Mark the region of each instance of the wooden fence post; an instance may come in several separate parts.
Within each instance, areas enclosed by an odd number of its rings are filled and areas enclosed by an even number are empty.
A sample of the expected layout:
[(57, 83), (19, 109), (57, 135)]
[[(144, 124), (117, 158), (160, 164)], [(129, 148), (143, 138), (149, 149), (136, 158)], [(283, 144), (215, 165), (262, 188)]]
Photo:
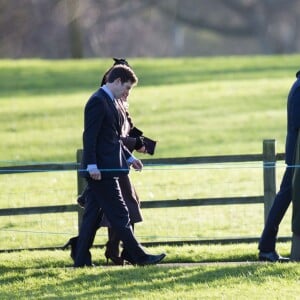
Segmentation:
[(267, 140), (263, 140), (263, 167), (264, 189), (264, 222), (266, 223), (267, 218), (275, 197), (276, 193), (276, 141), (273, 139), (269, 139)]
[[(86, 186), (86, 182), (85, 182), (84, 178), (82, 178), (79, 174), (79, 172), (77, 172), (77, 195), (80, 195), (84, 190)], [(84, 209), (78, 206), (78, 233), (81, 225)], [(78, 149), (76, 155), (76, 162), (80, 164), (81, 163), (82, 155), (82, 149)]]

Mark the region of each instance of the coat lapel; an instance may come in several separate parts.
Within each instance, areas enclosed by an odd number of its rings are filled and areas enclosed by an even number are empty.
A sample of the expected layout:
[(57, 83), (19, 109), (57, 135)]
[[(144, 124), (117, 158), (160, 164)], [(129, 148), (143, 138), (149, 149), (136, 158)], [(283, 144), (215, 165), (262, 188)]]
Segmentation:
[(122, 126), (120, 113), (117, 107), (116, 106), (115, 101), (111, 100), (111, 99), (102, 89), (102, 91), (100, 90), (103, 94), (107, 103), (109, 108), (110, 108), (114, 115), (116, 120), (117, 126), (118, 124), (117, 129), (120, 135), (121, 135), (121, 130)]

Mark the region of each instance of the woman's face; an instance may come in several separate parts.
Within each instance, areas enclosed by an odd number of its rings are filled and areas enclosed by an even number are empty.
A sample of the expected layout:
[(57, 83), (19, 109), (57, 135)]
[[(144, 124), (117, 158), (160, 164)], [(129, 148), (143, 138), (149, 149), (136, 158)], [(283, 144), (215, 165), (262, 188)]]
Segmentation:
[(127, 102), (127, 99), (129, 95), (130, 90), (125, 90), (123, 94), (120, 99), (124, 102)]

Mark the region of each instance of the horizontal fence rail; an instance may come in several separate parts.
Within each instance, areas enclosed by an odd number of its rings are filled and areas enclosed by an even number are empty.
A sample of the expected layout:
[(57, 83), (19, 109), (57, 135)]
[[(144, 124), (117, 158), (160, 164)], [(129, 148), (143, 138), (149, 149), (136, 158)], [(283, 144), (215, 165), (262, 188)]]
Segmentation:
[[(199, 206), (227, 205), (240, 204), (256, 204), (260, 203), (264, 204), (264, 218), (266, 219), (273, 201), (276, 191), (276, 182), (275, 177), (276, 161), (280, 160), (284, 160), (285, 156), (283, 153), (276, 153), (275, 148), (275, 140), (263, 140), (263, 154), (257, 154), (230, 155), (210, 156), (188, 157), (145, 159), (143, 161), (144, 166), (157, 166), (197, 164), (211, 164), (230, 163), (253, 162), (261, 162), (264, 175), (264, 195), (236, 197), (216, 198), (175, 199), (165, 200), (141, 201), (141, 209)], [(61, 163), (52, 163), (24, 165), (4, 166), (0, 167), (0, 175), (10, 174), (44, 172), (61, 171), (78, 171), (80, 168), (80, 163), (82, 155), (82, 150), (77, 150), (77, 162)], [(0, 216), (26, 215), (29, 214), (49, 214), (53, 213), (78, 212), (78, 227), (80, 227), (83, 213), (83, 209), (74, 203), (69, 205), (61, 205), (34, 207), (6, 208), (0, 209)], [(163, 244), (174, 244), (178, 245), (186, 243), (220, 243), (243, 242), (258, 241), (258, 237), (245, 238), (241, 237), (239, 238), (209, 239), (205, 240), (179, 241), (144, 242), (145, 245)], [(77, 178), (77, 193), (81, 194), (86, 184), (84, 179), (78, 175)], [(290, 240), (290, 237), (280, 237), (279, 240)]]
[(10, 208), (8, 208), (0, 209), (0, 216), (24, 215), (39, 214), (59, 213), (72, 212), (76, 212), (80, 209), (78, 205), (70, 204), (72, 205), (62, 205), (48, 206), (30, 207)]
[(23, 165), (19, 165), (0, 167), (0, 175), (8, 174), (27, 173), (43, 172), (60, 171), (77, 171), (79, 168), (79, 163), (73, 163), (75, 162), (71, 163), (64, 163), (60, 164), (58, 163), (38, 164)]
[[(252, 197), (245, 197), (241, 198), (237, 197), (229, 198), (216, 198), (188, 199), (166, 200), (144, 201), (140, 204), (142, 209), (156, 208), (179, 207), (202, 206), (222, 205), (237, 204), (255, 204), (264, 202), (262, 196), (254, 196)], [(67, 205), (60, 205), (46, 206), (30, 207), (10, 208), (6, 208), (0, 209), (0, 216), (24, 215), (37, 214), (61, 213), (70, 212), (77, 212), (81, 209), (78, 205), (74, 204)]]
[(141, 208), (145, 209), (146, 208), (156, 208), (177, 207), (200, 206), (224, 205), (237, 204), (251, 204), (264, 203), (264, 199), (263, 196), (254, 196), (252, 197), (246, 197), (240, 198), (242, 197), (214, 198), (189, 199), (166, 200), (146, 201), (141, 202)]
[[(263, 161), (263, 154), (246, 154), (244, 155), (235, 155), (213, 156), (189, 157), (166, 158), (148, 159), (143, 159), (144, 166), (163, 165), (174, 165), (197, 164), (205, 164), (228, 163), (253, 162)], [(57, 163), (37, 164), (10, 166), (4, 166), (0, 167), (0, 175), (22, 173), (48, 172), (55, 171), (77, 171), (80, 167), (80, 163), (70, 162), (68, 163)], [(284, 160), (285, 156), (282, 152), (276, 155), (276, 161), (280, 160)]]
[[(235, 162), (245, 162), (262, 161), (262, 154), (253, 154), (251, 155), (236, 155), (218, 156), (196, 157), (168, 158), (148, 159), (143, 159), (144, 166), (163, 165), (174, 165), (197, 164), (222, 163)], [(26, 165), (8, 166), (0, 167), (0, 175), (3, 174), (30, 173), (39, 172), (62, 171), (70, 171), (79, 170), (80, 166), (80, 163), (71, 163), (64, 163), (60, 164), (56, 163), (40, 164), (32, 164)]]

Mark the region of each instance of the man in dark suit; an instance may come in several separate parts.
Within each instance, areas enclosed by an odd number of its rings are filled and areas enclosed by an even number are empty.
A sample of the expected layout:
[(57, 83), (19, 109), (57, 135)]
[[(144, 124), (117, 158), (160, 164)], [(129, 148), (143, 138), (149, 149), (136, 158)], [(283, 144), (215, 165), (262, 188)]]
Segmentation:
[(274, 262), (278, 261), (283, 262), (287, 261), (290, 259), (280, 256), (275, 249), (276, 239), (280, 223), (292, 199), (292, 181), (295, 162), (295, 154), (297, 141), (298, 131), (300, 127), (300, 71), (298, 71), (296, 75), (297, 79), (289, 92), (287, 104), (287, 129), (285, 157), (285, 161), (287, 165), (280, 187), (280, 189), (275, 198), (267, 219), (259, 244), (259, 260)]
[(123, 258), (133, 264), (138, 265), (156, 264), (164, 258), (166, 254), (154, 255), (147, 254), (136, 239), (131, 228), (128, 211), (123, 199), (118, 182), (118, 177), (123, 174), (128, 174), (130, 165), (137, 170), (141, 170), (143, 166), (140, 160), (136, 159), (122, 143), (120, 139), (122, 122), (120, 118), (118, 107), (115, 103), (115, 99), (119, 99), (125, 92), (129, 92), (132, 86), (138, 81), (132, 69), (119, 65), (114, 67), (108, 75), (107, 84), (103, 86), (94, 94), (90, 98), (85, 107), (84, 118), (82, 174), (87, 178), (88, 186), (88, 191), (86, 197), (85, 209), (76, 248), (75, 267), (90, 266), (92, 265), (91, 255), (89, 250), (93, 243), (96, 231), (95, 229), (99, 223), (99, 210), (103, 212), (123, 243), (126, 251), (123, 251)]

